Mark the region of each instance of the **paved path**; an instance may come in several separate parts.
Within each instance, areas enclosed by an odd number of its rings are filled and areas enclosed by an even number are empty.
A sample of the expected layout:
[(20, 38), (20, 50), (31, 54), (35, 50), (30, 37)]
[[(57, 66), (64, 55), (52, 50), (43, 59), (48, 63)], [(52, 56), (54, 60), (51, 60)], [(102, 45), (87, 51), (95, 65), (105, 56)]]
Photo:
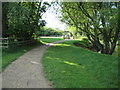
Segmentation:
[(40, 60), (41, 60), (44, 53), (50, 46), (60, 42), (66, 41), (67, 40), (62, 40), (60, 41), (56, 41), (58, 42), (51, 43), (44, 45), (40, 46), (29, 51), (22, 56), (20, 57), (9, 65), (4, 71), (3, 73), (2, 71), (2, 88), (52, 88), (52, 84), (47, 80), (45, 79), (42, 65), (40, 62)]

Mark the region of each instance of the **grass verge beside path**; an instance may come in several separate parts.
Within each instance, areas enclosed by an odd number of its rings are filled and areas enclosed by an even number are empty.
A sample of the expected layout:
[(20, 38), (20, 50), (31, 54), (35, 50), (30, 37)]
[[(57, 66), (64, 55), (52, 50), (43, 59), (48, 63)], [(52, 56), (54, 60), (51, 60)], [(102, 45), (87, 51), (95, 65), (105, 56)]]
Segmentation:
[(31, 49), (46, 43), (52, 42), (60, 40), (62, 40), (62, 38), (52, 37), (41, 37), (40, 40), (42, 42), (38, 42), (37, 44), (32, 45), (28, 45), (20, 47), (14, 47), (7, 49), (3, 49), (2, 52), (2, 62), (0, 62), (0, 69), (2, 67), (3, 70), (12, 62), (25, 53)]
[(53, 84), (54, 87), (57, 88), (114, 88), (118, 87), (118, 75), (117, 77), (118, 71), (118, 57), (102, 54), (101, 54), (84, 49), (83, 48), (74, 46), (73, 43), (75, 41), (67, 41), (55, 45), (49, 48), (46, 52), (43, 58), (42, 62), (44, 67), (45, 75)]
[(12, 47), (7, 49), (3, 49), (2, 54), (2, 69), (4, 70), (11, 62), (15, 60), (22, 55), (33, 48), (37, 47), (38, 46), (42, 45), (42, 43), (38, 43), (33, 45), (28, 45), (20, 47)]

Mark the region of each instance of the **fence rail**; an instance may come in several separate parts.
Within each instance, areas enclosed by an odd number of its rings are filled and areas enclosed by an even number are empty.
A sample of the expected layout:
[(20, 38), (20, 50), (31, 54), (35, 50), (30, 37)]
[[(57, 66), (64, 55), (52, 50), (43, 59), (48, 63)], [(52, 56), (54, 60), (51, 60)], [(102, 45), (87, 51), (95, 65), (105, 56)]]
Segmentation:
[(8, 48), (8, 38), (0, 38), (0, 47), (7, 48)]
[(0, 47), (5, 48), (12, 47), (13, 46), (17, 46), (28, 45), (36, 42), (35, 41), (34, 39), (26, 38), (28, 39), (20, 38), (15, 39), (13, 38), (0, 38)]

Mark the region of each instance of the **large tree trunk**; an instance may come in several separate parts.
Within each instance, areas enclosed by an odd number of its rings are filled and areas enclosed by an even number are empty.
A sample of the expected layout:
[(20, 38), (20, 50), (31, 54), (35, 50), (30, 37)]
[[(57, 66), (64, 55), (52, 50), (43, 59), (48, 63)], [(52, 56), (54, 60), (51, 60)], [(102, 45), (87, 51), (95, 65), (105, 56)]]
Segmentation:
[(117, 42), (119, 38), (119, 32), (120, 34), (119, 28), (117, 28), (114, 38), (113, 42), (111, 46), (111, 49), (109, 54), (112, 55), (113, 51), (114, 52), (116, 45)]

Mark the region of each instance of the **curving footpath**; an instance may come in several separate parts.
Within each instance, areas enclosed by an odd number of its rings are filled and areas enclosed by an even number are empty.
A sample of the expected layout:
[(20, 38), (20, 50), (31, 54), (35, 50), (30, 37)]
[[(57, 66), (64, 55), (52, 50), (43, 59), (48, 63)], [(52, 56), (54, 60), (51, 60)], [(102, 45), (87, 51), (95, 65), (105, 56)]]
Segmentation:
[(29, 51), (10, 64), (2, 73), (2, 88), (52, 88), (52, 84), (46, 79), (45, 80), (43, 69), (41, 62), (40, 62), (45, 51), (51, 46), (55, 44), (61, 42), (66, 41), (68, 40), (60, 40), (62, 41), (52, 42), (54, 43), (49, 43), (45, 45), (40, 46)]

